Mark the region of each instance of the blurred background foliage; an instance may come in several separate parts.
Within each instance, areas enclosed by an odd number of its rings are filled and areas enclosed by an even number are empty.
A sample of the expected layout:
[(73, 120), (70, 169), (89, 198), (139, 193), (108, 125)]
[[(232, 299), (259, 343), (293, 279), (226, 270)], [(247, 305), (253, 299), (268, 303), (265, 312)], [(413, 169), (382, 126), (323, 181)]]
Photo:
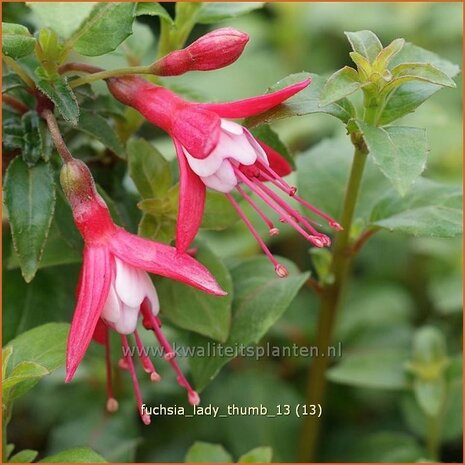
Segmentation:
[[(433, 326), (446, 342), (453, 380), (441, 421), (441, 460), (461, 463), (462, 409), (461, 357), (462, 337), (462, 256), (460, 239), (422, 238), (380, 232), (371, 239), (356, 260), (353, 279), (339, 318), (335, 340), (342, 344), (342, 360), (336, 359), (330, 371), (319, 457), (320, 461), (415, 461), (425, 457), (424, 443), (428, 428), (427, 419), (401, 375), (425, 326)], [(292, 415), (280, 418), (240, 417), (222, 419), (158, 416), (145, 428), (137, 417), (128, 380), (120, 373), (116, 379), (121, 409), (111, 417), (104, 412), (105, 373), (101, 347), (92, 347), (73, 383), (65, 386), (61, 370), (44, 379), (15, 405), (15, 413), (9, 428), (9, 440), (19, 449), (38, 449), (42, 457), (70, 447), (90, 446), (109, 461), (135, 461), (142, 462), (183, 461), (189, 448), (198, 441), (222, 445), (234, 459), (257, 447), (272, 447), (273, 461), (295, 461), (301, 420)], [(193, 100), (231, 100), (261, 93), (288, 74), (304, 71), (327, 75), (349, 63), (349, 46), (343, 31), (373, 30), (385, 45), (399, 36), (462, 66), (462, 5), (458, 3), (284, 3), (276, 2), (238, 18), (195, 27), (189, 41), (217, 26), (234, 26), (252, 37), (241, 59), (227, 69), (206, 73), (193, 73), (170, 80), (174, 88)], [(44, 266), (31, 284), (25, 285), (18, 269), (11, 263), (9, 235), (4, 233), (4, 343), (31, 327), (50, 321), (70, 321), (74, 303), (74, 286), (77, 278), (79, 255), (69, 264), (53, 258), (54, 266)], [(230, 362), (203, 392), (202, 404), (273, 405), (302, 403), (309, 358), (237, 359)], [(458, 184), (462, 178), (462, 109), (461, 76), (456, 80), (458, 89), (444, 89), (403, 120), (402, 124), (427, 128), (430, 146), (426, 177)], [(272, 124), (306, 173), (322, 160), (326, 162), (350, 151), (341, 123), (322, 114), (278, 121)], [(260, 343), (311, 345), (314, 339), (318, 302), (311, 289), (304, 287)], [(128, 49), (136, 63), (150, 63), (154, 59), (159, 29), (158, 18), (143, 16), (134, 25), (134, 34), (116, 52), (88, 61), (109, 69), (125, 65)], [(225, 259), (257, 253), (256, 244), (240, 222), (224, 231), (200, 233), (216, 253)], [(144, 399), (148, 405), (187, 405), (184, 396), (166, 367), (159, 363), (163, 382), (157, 385), (143, 384)], [(125, 164), (114, 166), (114, 181), (104, 174), (108, 166), (89, 161), (100, 184), (125, 204), (126, 223), (137, 229), (136, 194), (118, 193), (119, 170), (125, 170)], [(302, 271), (313, 267), (307, 243), (289, 232), (272, 243), (273, 251), (292, 259)], [(27, 25), (33, 32), (37, 27), (37, 17), (22, 3), (3, 3), (3, 20)], [(144, 124), (137, 130), (169, 159), (175, 155), (169, 139), (152, 126)], [(73, 139), (72, 151), (76, 154), (89, 154), (89, 139)], [(170, 339), (188, 344), (189, 334), (167, 324)], [(323, 197), (312, 200), (323, 207), (333, 194), (329, 186)], [(163, 4), (173, 15), (174, 4)], [(91, 149), (102, 150), (94, 141)], [(104, 94), (104, 86), (94, 86)]]

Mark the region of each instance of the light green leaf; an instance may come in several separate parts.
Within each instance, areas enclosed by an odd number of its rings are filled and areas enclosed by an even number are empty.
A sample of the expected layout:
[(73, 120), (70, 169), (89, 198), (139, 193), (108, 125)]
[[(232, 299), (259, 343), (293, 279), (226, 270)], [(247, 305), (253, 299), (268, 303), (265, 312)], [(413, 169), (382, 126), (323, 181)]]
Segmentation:
[(393, 350), (370, 350), (370, 352), (349, 354), (345, 355), (339, 363), (328, 370), (327, 375), (328, 379), (336, 383), (354, 386), (378, 389), (388, 389), (392, 390), (403, 389), (407, 387), (407, 379), (404, 368), (405, 363), (408, 358), (408, 353), (403, 351), (391, 349)]
[(272, 459), (272, 452), (273, 452), (271, 447), (258, 447), (253, 449), (240, 457), (237, 463), (271, 463)]
[(410, 189), (412, 185), (425, 169), (427, 154), (429, 150), (426, 135), (426, 129), (406, 127), (396, 127), (392, 126), (384, 128), (379, 128), (371, 126), (361, 121), (356, 122), (368, 147), (370, 154), (381, 171), (390, 181), (401, 195), (405, 195)]
[(374, 61), (383, 48), (381, 43), (377, 36), (371, 31), (367, 30), (361, 30), (363, 31), (351, 32), (344, 32), (349, 41), (351, 45), (354, 52), (358, 52), (363, 56), (371, 63)]
[(356, 70), (350, 67), (346, 66), (336, 72), (328, 78), (321, 94), (320, 106), (324, 107), (325, 106), (338, 101), (350, 95), (360, 89), (362, 85), (359, 79), (359, 76)]
[(421, 177), (417, 182), (414, 190), (403, 198), (398, 196), (395, 192), (388, 192), (377, 204), (372, 211), (371, 220), (372, 225), (391, 230), (419, 236), (453, 237), (462, 234), (462, 193), (459, 187), (441, 184)]
[(266, 2), (246, 2), (242, 3), (228, 2), (204, 2), (198, 13), (197, 22), (203, 24), (209, 24), (218, 22), (227, 19), (236, 17), (250, 12), (263, 7)]
[(41, 28), (50, 28), (63, 38), (67, 38), (76, 31), (76, 30), (89, 15), (92, 9), (97, 2), (27, 2), (26, 4), (33, 12), (33, 16), (37, 24)]
[(77, 125), (79, 117), (79, 108), (78, 103), (74, 94), (67, 82), (67, 78), (62, 76), (57, 76), (52, 80), (38, 79), (37, 84), (38, 88), (53, 102), (63, 118), (75, 127)]
[(294, 84), (310, 77), (313, 79), (310, 85), (283, 103), (259, 115), (246, 119), (246, 125), (252, 127), (263, 124), (267, 124), (280, 119), (316, 113), (323, 113), (331, 115), (346, 123), (351, 118), (355, 115), (355, 110), (350, 102), (346, 99), (342, 99), (338, 102), (321, 107), (321, 94), (326, 80), (322, 77), (314, 74), (304, 73), (299, 73), (288, 76), (271, 87), (268, 91), (270, 92), (278, 90), (289, 85)]
[(83, 447), (65, 450), (54, 455), (46, 457), (38, 462), (40, 463), (106, 463), (106, 460), (100, 455), (91, 449)]
[(98, 139), (101, 143), (112, 151), (121, 158), (125, 158), (124, 148), (119, 137), (113, 127), (109, 124), (105, 118), (94, 112), (85, 110), (81, 112), (78, 125), (75, 128), (89, 135)]
[(2, 50), (3, 54), (14, 59), (18, 59), (28, 55), (34, 50), (36, 40), (25, 26), (19, 24), (7, 23), (2, 22)]
[(399, 53), (405, 44), (405, 40), (403, 38), (399, 38), (394, 40), (387, 46), (382, 50), (379, 53), (374, 61), (373, 66), (378, 72), (381, 72), (386, 69), (386, 68), (394, 57), (396, 55)]
[(10, 459), (9, 457), (8, 463), (29, 463), (33, 462), (36, 457), (37, 457), (38, 453), (37, 451), (28, 449), (26, 449), (14, 454)]
[[(232, 308), (232, 321), (230, 335), (224, 346), (232, 346), (233, 354), (235, 348), (241, 344), (246, 345), (257, 343), (285, 311), (299, 290), (308, 278), (308, 273), (299, 273), (295, 265), (284, 259), (277, 258), (282, 264), (288, 268), (289, 276), (285, 279), (278, 278), (272, 266), (266, 257), (255, 257), (243, 261), (233, 266), (230, 270), (234, 285), (234, 294)], [(196, 386), (201, 390), (214, 378), (219, 371), (233, 356), (226, 356), (222, 354), (208, 357), (197, 356), (190, 358), (190, 364)], [(205, 338), (197, 336), (193, 339), (197, 347), (204, 347), (212, 342)]]
[(73, 46), (78, 53), (87, 56), (96, 56), (103, 55), (116, 49), (128, 36), (132, 34), (132, 25), (137, 4), (129, 2), (105, 2), (103, 3), (97, 3), (86, 20), (72, 36), (69, 40), (67, 46)]
[(14, 248), (19, 260), (23, 277), (29, 283), (34, 277), (40, 262), (48, 235), (54, 212), (55, 202), (55, 183), (52, 170), (49, 164), (41, 162), (29, 169), (21, 157), (16, 157), (10, 164), (7, 171), (4, 184), (5, 202), (8, 212), (8, 216), (11, 227)]
[(30, 361), (25, 361), (18, 364), (3, 381), (2, 388), (3, 396), (10, 401), (21, 396), (30, 389), (44, 376), (50, 374), (49, 370), (41, 365)]
[(231, 319), (231, 307), (233, 295), (232, 279), (228, 270), (220, 259), (214, 255), (206, 245), (196, 243), (198, 246), (195, 258), (207, 267), (209, 271), (213, 274), (220, 285), (229, 295), (222, 297), (212, 296), (172, 280), (161, 280), (157, 285), (157, 290), (163, 303), (162, 313), (178, 326), (222, 342), (226, 341), (229, 334)]
[(12, 354), (13, 349), (11, 346), (2, 349), (2, 380), (5, 378), (9, 360)]
[(222, 230), (237, 222), (239, 218), (235, 210), (224, 194), (211, 191), (207, 191), (205, 208), (201, 225), (201, 228), (213, 230)]
[(230, 454), (220, 445), (214, 444), (198, 441), (191, 446), (187, 452), (185, 459), (185, 463), (232, 463), (233, 460)]
[(440, 413), (443, 404), (447, 393), (447, 388), (444, 379), (431, 380), (415, 379), (413, 383), (413, 388), (416, 399), (419, 405), (427, 415), (435, 417)]
[(173, 25), (173, 20), (169, 14), (166, 10), (160, 3), (156, 2), (137, 2), (137, 8), (135, 14), (137, 16), (147, 15), (152, 16), (158, 16), (169, 23)]
[(144, 199), (149, 199), (162, 197), (172, 185), (172, 178), (169, 164), (156, 148), (148, 142), (143, 139), (132, 139), (128, 142), (127, 147), (129, 170), (129, 174), (133, 180), (139, 192)]

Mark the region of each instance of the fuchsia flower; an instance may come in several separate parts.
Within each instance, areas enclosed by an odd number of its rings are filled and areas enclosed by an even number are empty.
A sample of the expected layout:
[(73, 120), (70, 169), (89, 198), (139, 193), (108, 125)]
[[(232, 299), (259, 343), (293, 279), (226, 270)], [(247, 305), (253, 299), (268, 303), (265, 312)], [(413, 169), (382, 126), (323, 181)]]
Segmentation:
[[(84, 256), (78, 288), (77, 303), (68, 339), (66, 370), (66, 383), (71, 381), (93, 337), (106, 346), (108, 385), (107, 410), (115, 411), (118, 405), (113, 396), (111, 380), (111, 367), (108, 330), (112, 329), (121, 335), (124, 358), (122, 364), (130, 373), (140, 415), (147, 425), (151, 419), (142, 412), (142, 400), (133, 360), (129, 350), (128, 336), (133, 333), (137, 347), (141, 349), (142, 345), (137, 328), (138, 317), (142, 314), (145, 328), (153, 331), (165, 353), (165, 359), (171, 363), (177, 375), (179, 384), (187, 390), (190, 403), (196, 405), (200, 399), (182, 373), (175, 359), (175, 354), (160, 329), (161, 323), (157, 316), (160, 306), (155, 288), (147, 272), (178, 280), (211, 294), (226, 295), (205, 267), (188, 255), (180, 252), (172, 247), (141, 238), (127, 232), (113, 223), (106, 204), (97, 192), (90, 172), (84, 163), (76, 159), (65, 164), (61, 172), (61, 184), (71, 206), (75, 223), (84, 240)], [(149, 358), (139, 351), (143, 367), (153, 381), (159, 381), (159, 376)]]
[(248, 187), (251, 193), (260, 199), (279, 215), (281, 221), (289, 224), (312, 244), (318, 247), (329, 246), (330, 238), (314, 229), (312, 220), (301, 214), (265, 183), (269, 182), (311, 212), (325, 219), (334, 230), (341, 230), (340, 225), (330, 217), (297, 195), (295, 187), (289, 185), (282, 177), (290, 173), (291, 167), (283, 157), (265, 144), (255, 139), (247, 129), (228, 119), (249, 117), (266, 111), (280, 104), (309, 85), (310, 78), (266, 95), (228, 103), (192, 103), (186, 101), (167, 89), (150, 83), (134, 75), (108, 79), (108, 86), (113, 96), (125, 104), (132, 106), (151, 122), (166, 131), (174, 139), (180, 170), (180, 196), (176, 238), (176, 246), (181, 251), (186, 251), (200, 226), (204, 209), (206, 186), (225, 194), (275, 267), (276, 272), (281, 278), (288, 275), (284, 266), (278, 263), (231, 193), (234, 189), (253, 207), (268, 226), (271, 236), (279, 232), (273, 223), (241, 185)]

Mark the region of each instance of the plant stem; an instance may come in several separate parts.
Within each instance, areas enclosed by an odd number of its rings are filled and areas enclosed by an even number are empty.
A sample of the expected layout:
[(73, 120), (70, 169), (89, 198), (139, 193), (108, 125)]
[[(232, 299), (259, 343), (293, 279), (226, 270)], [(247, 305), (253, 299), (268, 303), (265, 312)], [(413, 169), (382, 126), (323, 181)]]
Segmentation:
[(73, 62), (62, 64), (58, 69), (59, 74), (63, 74), (74, 71), (88, 73), (95, 73), (100, 72), (105, 70), (102, 68), (91, 65), (85, 63)]
[(21, 114), (23, 114), (29, 111), (29, 109), (24, 103), (12, 96), (6, 94), (2, 96), (3, 102), (4, 103), (15, 109), (15, 110)]
[(41, 115), (45, 119), (54, 144), (56, 148), (64, 163), (70, 162), (74, 160), (63, 139), (56, 119), (53, 113), (49, 110), (44, 110)]
[(31, 90), (35, 90), (36, 86), (34, 81), (24, 69), (10, 57), (3, 55), (2, 54), (2, 59), (8, 67), (12, 69), (25, 83)]
[(440, 441), (439, 438), (439, 432), (438, 417), (431, 416), (428, 420), (427, 446), (429, 459), (435, 462), (438, 461)]
[(152, 74), (151, 66), (138, 66), (134, 67), (129, 67), (112, 70), (101, 71), (78, 78), (74, 80), (69, 83), (71, 88), (73, 88), (95, 81), (123, 75), (134, 74)]

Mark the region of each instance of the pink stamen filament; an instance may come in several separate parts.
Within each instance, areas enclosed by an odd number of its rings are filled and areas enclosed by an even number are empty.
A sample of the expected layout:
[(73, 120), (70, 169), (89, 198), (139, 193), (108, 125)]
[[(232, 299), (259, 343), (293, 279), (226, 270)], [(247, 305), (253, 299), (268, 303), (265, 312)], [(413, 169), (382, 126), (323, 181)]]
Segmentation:
[(246, 200), (253, 208), (259, 215), (268, 227), (270, 231), (270, 232), (276, 230), (277, 229), (272, 222), (260, 208), (252, 198), (238, 185), (237, 184), (236, 188), (241, 195), (241, 196), (245, 198)]
[(150, 424), (150, 416), (142, 411), (142, 397), (138, 380), (134, 364), (132, 359), (131, 354), (126, 335), (121, 335), (121, 339), (123, 348), (126, 354), (125, 359), (127, 363), (131, 378), (136, 399), (138, 410), (143, 423), (147, 425)]
[(111, 351), (108, 330), (105, 326), (105, 334), (104, 338), (105, 352), (106, 372), (107, 376), (106, 384), (107, 390), (107, 402), (106, 407), (108, 412), (113, 413), (118, 410), (118, 403), (113, 394), (112, 376), (112, 372)]
[[(273, 264), (277, 273), (281, 277), (287, 276), (287, 271), (274, 257), (263, 240), (250, 221), (237, 202), (231, 194), (226, 194), (226, 196), (248, 228), (262, 249), (265, 254)], [(239, 170), (236, 171), (239, 172)]]
[(262, 175), (267, 172), (270, 177), (274, 179), (277, 183), (281, 184), (286, 191), (289, 195), (293, 195), (295, 193), (296, 189), (296, 188), (291, 186), (268, 165), (263, 162), (262, 160), (258, 159), (257, 161), (259, 166), (261, 170)]
[(145, 372), (149, 374), (151, 381), (156, 382), (160, 380), (161, 378), (157, 372), (152, 362), (146, 353), (146, 352), (138, 332), (137, 329), (134, 332), (136, 343), (138, 349), (138, 353), (140, 360)]
[[(165, 358), (171, 365), (177, 376), (177, 380), (178, 384), (187, 390), (189, 402), (193, 405), (198, 405), (200, 399), (196, 391), (191, 386), (182, 372), (175, 358), (175, 353), (170, 344), (160, 329), (159, 319), (154, 316), (150, 309), (146, 306), (142, 306), (141, 308), (145, 315), (151, 322), (152, 329), (159, 343), (166, 353)], [(170, 357), (166, 359), (166, 355), (170, 355)]]

